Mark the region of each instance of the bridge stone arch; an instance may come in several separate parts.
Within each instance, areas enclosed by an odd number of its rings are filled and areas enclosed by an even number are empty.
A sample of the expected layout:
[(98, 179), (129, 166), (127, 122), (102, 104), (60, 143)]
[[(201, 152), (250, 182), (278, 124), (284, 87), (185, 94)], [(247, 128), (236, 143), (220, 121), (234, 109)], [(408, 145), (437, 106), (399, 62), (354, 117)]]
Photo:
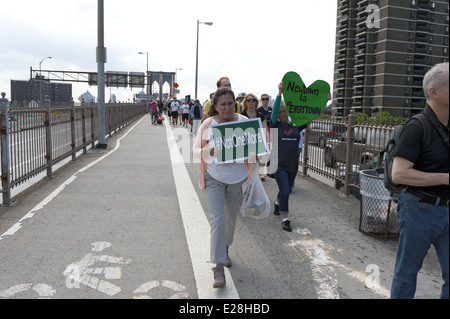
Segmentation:
[[(175, 72), (160, 72), (148, 71), (147, 75), (149, 78), (147, 83), (152, 83), (157, 82), (159, 86), (159, 100), (163, 100), (163, 86), (166, 81), (169, 85), (170, 87), (170, 91), (171, 97), (175, 95), (174, 89), (175, 90), (174, 86), (175, 82)], [(152, 93), (154, 92), (150, 92), (150, 96)]]

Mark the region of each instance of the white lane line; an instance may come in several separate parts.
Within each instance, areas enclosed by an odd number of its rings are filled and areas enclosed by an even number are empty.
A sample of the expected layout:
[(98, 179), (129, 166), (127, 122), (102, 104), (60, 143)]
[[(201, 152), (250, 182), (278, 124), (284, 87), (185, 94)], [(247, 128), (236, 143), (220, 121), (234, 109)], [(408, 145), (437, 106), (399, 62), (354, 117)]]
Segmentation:
[(337, 276), (334, 268), (333, 267), (336, 263), (329, 255), (328, 251), (332, 248), (320, 240), (310, 239), (306, 240), (300, 240), (291, 242), (290, 246), (300, 245), (309, 258), (312, 272), (312, 275), (316, 285), (317, 299), (339, 299), (339, 294), (337, 280)]
[[(212, 287), (213, 281), (213, 273), (211, 269), (214, 265), (209, 263), (210, 257), (210, 226), (189, 176), (181, 154), (179, 150), (172, 130), (167, 120), (163, 122), (166, 127), (167, 138), (171, 159), (173, 173), (183, 222), (195, 277), (199, 299), (238, 299), (239, 295), (235, 286), (229, 270), (225, 268), (226, 285), (224, 288), (216, 289)], [(187, 129), (187, 135), (182, 138), (191, 138)]]
[(26, 284), (22, 284), (11, 287), (8, 289), (1, 291), (0, 292), (0, 299), (4, 299), (9, 298), (15, 295), (15, 294), (23, 292), (29, 290), (33, 290), (37, 293), (39, 297), (38, 299), (46, 299), (49, 297), (56, 295), (56, 292), (52, 287), (45, 284), (33, 284), (30, 283)]
[(0, 236), (0, 242), (6, 236), (11, 236), (15, 234), (22, 227), (25, 220), (30, 219), (40, 210), (43, 208), (61, 193), (62, 190), (70, 184), (76, 179), (78, 174), (83, 172), (95, 165), (109, 156), (119, 149), (121, 139), (125, 138), (137, 125), (147, 117), (147, 115), (140, 120), (132, 127), (121, 137), (117, 140), (115, 148), (111, 150), (91, 163), (85, 166), (79, 170), (65, 181), (54, 191), (38, 204), (16, 223)]
[(352, 278), (360, 282), (374, 293), (384, 298), (388, 299), (390, 295), (390, 291), (379, 283), (379, 279), (377, 280), (366, 273), (358, 271), (344, 265), (336, 260), (331, 256), (331, 252), (337, 250), (331, 245), (327, 244), (321, 240), (312, 238), (312, 239), (293, 240), (289, 245), (292, 247), (300, 246), (309, 258), (311, 264), (311, 268), (316, 285), (316, 292), (319, 299), (339, 299), (339, 293), (337, 275), (338, 270), (343, 272)]

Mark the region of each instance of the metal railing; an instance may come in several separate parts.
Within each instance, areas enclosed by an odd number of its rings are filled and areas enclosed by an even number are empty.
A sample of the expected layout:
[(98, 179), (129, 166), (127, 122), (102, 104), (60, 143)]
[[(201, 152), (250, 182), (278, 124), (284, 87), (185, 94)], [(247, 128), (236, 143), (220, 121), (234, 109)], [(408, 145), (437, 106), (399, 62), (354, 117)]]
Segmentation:
[[(0, 99), (2, 175), (3, 206), (11, 206), (10, 189), (46, 170), (47, 177), (52, 177), (53, 165), (71, 156), (75, 161), (77, 152), (82, 150), (85, 154), (89, 146), (94, 147), (98, 131), (97, 104), (84, 104), (77, 106), (69, 104), (59, 108), (48, 101), (43, 102), (44, 107), (31, 108), (28, 106), (7, 108), (7, 99)], [(347, 197), (353, 191), (359, 194), (359, 170), (377, 167), (378, 154), (384, 147), (395, 125), (355, 124), (355, 119), (352, 112), (347, 119), (339, 118), (332, 118), (328, 120), (313, 120), (304, 131), (304, 145), (300, 160), (301, 171), (303, 175), (313, 172), (333, 181)], [(145, 104), (107, 104), (105, 108), (106, 133), (110, 136), (117, 130), (145, 114), (146, 110)]]
[[(8, 100), (3, 97), (0, 101), (0, 116), (1, 152), (2, 156), (1, 169), (2, 191), (3, 199), (2, 206), (11, 207), (11, 189), (27, 181), (38, 174), (46, 171), (46, 177), (52, 177), (54, 165), (69, 157), (74, 161), (81, 150), (85, 155), (89, 147), (94, 147), (98, 136), (98, 111), (97, 104), (91, 103), (82, 103), (79, 107), (71, 103), (61, 106), (57, 106), (49, 101), (8, 107)], [(110, 136), (118, 130), (139, 118), (146, 113), (146, 104), (127, 104), (105, 104), (105, 122), (106, 134)]]
[(380, 163), (379, 153), (383, 150), (395, 126), (390, 124), (388, 125), (377, 125), (372, 121), (368, 124), (355, 124), (355, 118), (352, 112), (347, 119), (337, 118), (333, 118), (329, 120), (313, 120), (304, 131), (304, 144), (302, 153), (300, 159), (301, 173), (306, 176), (309, 170), (335, 182), (336, 188), (341, 188), (345, 196), (349, 196), (352, 193), (358, 196), (360, 187), (359, 182), (359, 170), (368, 169), (377, 167)]

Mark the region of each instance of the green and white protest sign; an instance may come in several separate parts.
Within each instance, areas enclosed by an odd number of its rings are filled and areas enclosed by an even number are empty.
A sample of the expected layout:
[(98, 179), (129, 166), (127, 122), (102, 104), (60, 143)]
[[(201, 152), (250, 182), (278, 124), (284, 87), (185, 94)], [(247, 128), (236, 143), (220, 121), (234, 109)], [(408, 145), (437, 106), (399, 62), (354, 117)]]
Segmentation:
[(330, 92), (330, 86), (327, 82), (320, 80), (316, 81), (307, 88), (300, 76), (295, 72), (289, 72), (284, 75), (282, 82), (284, 83), (283, 95), (289, 115), (295, 124), (299, 126), (309, 123), (321, 114), (328, 101), (328, 95)]
[(236, 121), (223, 123), (210, 126), (209, 129), (210, 142), (215, 148), (217, 152), (216, 163), (225, 164), (239, 162), (244, 162), (252, 152), (259, 156), (270, 154), (269, 148), (267, 144), (265, 133), (260, 118), (241, 121)]

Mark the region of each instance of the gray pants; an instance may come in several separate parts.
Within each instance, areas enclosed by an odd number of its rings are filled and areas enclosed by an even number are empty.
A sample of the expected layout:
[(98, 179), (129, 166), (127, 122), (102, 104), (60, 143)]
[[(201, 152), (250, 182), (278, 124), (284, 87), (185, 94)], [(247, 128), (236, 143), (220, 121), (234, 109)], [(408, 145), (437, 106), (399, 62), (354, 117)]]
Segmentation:
[(239, 183), (235, 184), (226, 184), (216, 180), (206, 172), (205, 177), (207, 201), (209, 210), (211, 231), (210, 242), (210, 262), (215, 264), (224, 263), (227, 261), (227, 254), (226, 247), (232, 244), (235, 230), (235, 225), (242, 197), (242, 185), (246, 179)]

